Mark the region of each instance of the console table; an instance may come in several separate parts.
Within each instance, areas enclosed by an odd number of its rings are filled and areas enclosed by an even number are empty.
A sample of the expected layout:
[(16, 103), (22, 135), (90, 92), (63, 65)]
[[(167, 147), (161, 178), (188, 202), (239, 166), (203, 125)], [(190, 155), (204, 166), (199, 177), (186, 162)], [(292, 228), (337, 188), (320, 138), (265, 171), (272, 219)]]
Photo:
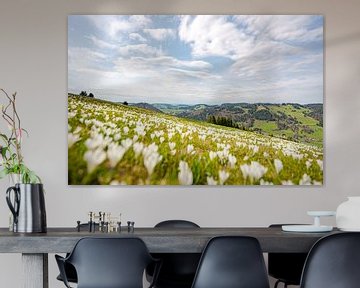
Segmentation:
[(143, 228), (135, 228), (134, 232), (129, 232), (124, 229), (121, 233), (116, 232), (108, 233), (83, 231), (77, 232), (76, 228), (49, 228), (47, 233), (22, 234), (9, 232), (8, 229), (0, 228), (0, 253), (22, 253), (23, 285), (24, 288), (48, 288), (48, 253), (63, 253), (70, 252), (78, 240), (83, 237), (139, 237), (145, 242), (148, 248), (151, 253), (201, 253), (208, 240), (213, 237), (224, 235), (234, 235), (251, 236), (257, 238), (262, 248), (263, 252), (292, 252), (297, 253), (308, 252), (312, 246), (317, 240), (326, 235), (337, 233), (337, 231), (326, 233), (294, 233), (284, 232), (279, 228), (189, 228), (185, 229)]

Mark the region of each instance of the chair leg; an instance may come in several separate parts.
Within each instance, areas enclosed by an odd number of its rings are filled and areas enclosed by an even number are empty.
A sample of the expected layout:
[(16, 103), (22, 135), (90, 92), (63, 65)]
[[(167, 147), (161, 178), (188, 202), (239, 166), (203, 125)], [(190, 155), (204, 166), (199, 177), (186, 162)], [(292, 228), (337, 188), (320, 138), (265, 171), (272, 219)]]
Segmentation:
[(284, 283), (284, 286), (282, 287), (287, 288), (288, 286), (288, 284), (287, 283), (280, 280), (277, 280), (274, 285), (274, 288), (277, 288), (279, 284), (280, 283)]

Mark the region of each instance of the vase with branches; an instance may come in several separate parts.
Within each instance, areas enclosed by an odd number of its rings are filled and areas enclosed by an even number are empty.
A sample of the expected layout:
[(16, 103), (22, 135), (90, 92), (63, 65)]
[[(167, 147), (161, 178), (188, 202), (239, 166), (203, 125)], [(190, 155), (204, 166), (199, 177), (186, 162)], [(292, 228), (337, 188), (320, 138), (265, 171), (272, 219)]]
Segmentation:
[(16, 93), (8, 94), (4, 89), (0, 89), (1, 94), (5, 97), (5, 104), (0, 104), (1, 115), (7, 126), (9, 131), (5, 132), (0, 131), (0, 179), (9, 175), (11, 176), (18, 175), (18, 179), (13, 182), (26, 183), (41, 183), (41, 179), (31, 170), (25, 165), (22, 153), (22, 141), (24, 136), (28, 136), (28, 133), (22, 126), (21, 120), (16, 107)]

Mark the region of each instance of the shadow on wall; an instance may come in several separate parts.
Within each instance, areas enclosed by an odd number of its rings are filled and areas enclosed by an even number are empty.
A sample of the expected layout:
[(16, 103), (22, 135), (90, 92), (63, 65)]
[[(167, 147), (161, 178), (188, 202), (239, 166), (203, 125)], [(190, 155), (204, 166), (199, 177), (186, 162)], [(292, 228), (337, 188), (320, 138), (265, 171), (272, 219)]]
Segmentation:
[(355, 42), (360, 40), (360, 32), (356, 32), (351, 34), (345, 35), (335, 38), (327, 40), (325, 45), (326, 45), (327, 48), (338, 45), (347, 43)]

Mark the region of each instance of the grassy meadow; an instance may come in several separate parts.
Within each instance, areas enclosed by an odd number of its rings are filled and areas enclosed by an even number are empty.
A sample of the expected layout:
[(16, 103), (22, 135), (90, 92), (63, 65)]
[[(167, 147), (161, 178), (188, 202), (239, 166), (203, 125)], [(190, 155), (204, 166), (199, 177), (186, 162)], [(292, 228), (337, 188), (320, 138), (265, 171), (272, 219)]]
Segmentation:
[[(70, 185), (267, 185), (323, 185), (323, 149), (318, 145), (304, 144), (241, 130), (189, 119), (179, 118), (175, 116), (125, 105), (108, 102), (81, 96), (69, 95), (68, 100), (68, 181)], [(255, 125), (260, 125), (270, 133), (275, 127), (258, 119)], [(307, 124), (316, 126), (316, 122)]]

